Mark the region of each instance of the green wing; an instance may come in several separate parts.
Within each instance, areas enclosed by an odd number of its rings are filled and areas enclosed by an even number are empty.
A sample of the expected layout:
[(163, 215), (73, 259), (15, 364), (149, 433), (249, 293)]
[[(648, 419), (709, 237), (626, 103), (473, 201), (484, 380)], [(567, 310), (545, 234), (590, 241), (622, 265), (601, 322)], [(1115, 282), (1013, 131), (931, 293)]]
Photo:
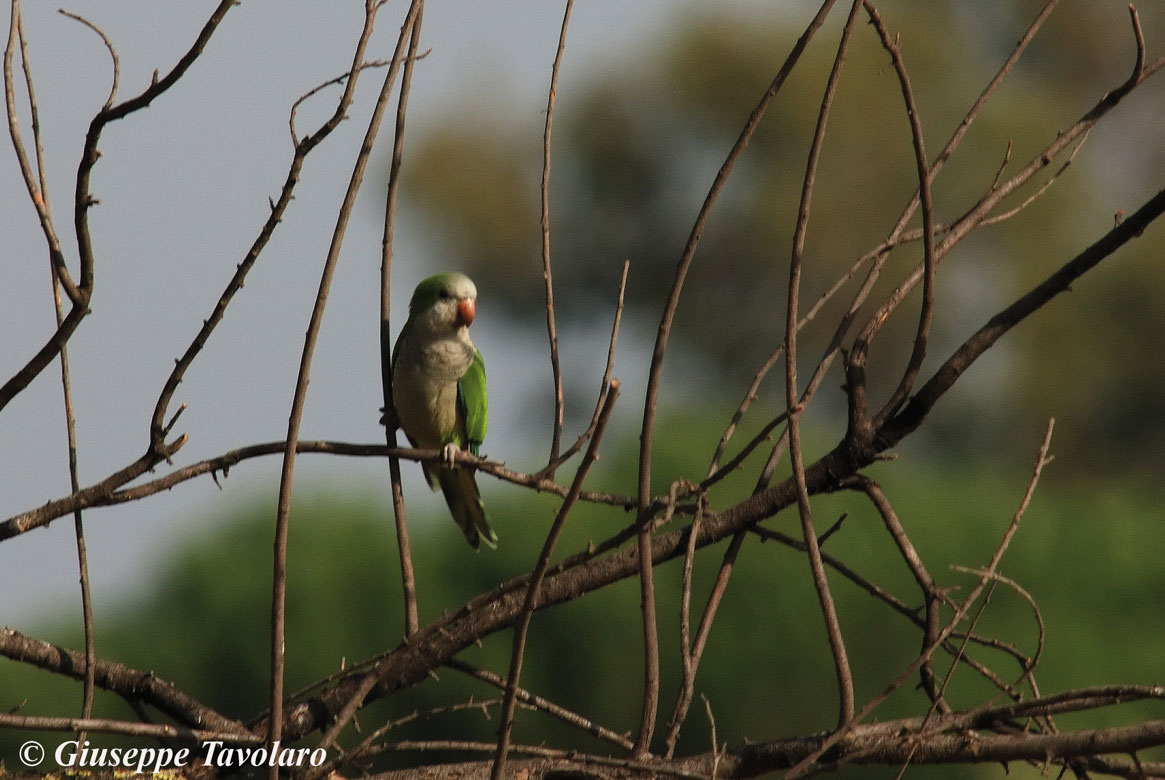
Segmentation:
[(464, 443), (474, 455), (478, 455), (480, 446), (486, 434), (488, 419), (488, 404), (484, 363), (480, 352), (475, 350), (473, 362), (458, 384), (458, 406), (465, 422), (466, 437), (468, 441)]

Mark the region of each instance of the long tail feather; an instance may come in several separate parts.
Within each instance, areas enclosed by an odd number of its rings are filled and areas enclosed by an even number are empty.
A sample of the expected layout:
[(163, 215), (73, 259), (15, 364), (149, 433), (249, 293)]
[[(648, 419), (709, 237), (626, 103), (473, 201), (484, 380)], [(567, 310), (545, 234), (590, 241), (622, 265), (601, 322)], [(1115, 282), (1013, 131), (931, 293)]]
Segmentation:
[(478, 549), (482, 540), (491, 548), (496, 548), (497, 535), (489, 525), (482, 500), (475, 481), (473, 470), (465, 467), (450, 468), (437, 468), (437, 480), (453, 518), (463, 532), (472, 547)]

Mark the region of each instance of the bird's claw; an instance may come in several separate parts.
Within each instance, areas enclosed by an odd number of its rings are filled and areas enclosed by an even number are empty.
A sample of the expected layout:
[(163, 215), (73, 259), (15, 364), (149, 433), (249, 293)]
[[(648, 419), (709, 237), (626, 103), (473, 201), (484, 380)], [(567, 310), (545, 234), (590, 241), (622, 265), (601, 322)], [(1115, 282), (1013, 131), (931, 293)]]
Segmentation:
[(444, 445), (441, 451), (441, 457), (447, 467), (452, 468), (455, 464), (455, 456), (459, 449), (457, 445), (451, 442)]

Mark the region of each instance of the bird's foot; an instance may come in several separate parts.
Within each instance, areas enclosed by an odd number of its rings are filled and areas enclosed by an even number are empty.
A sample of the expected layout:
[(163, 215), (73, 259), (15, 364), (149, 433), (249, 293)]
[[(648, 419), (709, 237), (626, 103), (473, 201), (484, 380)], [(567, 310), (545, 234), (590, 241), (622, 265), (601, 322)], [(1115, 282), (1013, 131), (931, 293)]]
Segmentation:
[(459, 449), (455, 443), (450, 442), (450, 443), (445, 444), (441, 451), (441, 457), (447, 467), (452, 468), (455, 464), (455, 456)]
[(382, 407), (378, 410), (382, 413), (379, 422), (391, 430), (395, 430), (400, 427), (396, 414), (395, 409), (391, 407)]

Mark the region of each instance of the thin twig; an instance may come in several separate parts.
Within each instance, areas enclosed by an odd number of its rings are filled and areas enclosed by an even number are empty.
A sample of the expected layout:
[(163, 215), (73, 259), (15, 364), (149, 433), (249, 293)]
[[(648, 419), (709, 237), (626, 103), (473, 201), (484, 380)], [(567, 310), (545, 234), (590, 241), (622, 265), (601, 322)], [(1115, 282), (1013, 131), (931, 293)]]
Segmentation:
[[(39, 216), (49, 250), (51, 291), (57, 329), (61, 327), (65, 317), (60, 293), (63, 287), (72, 301), (79, 301), (79, 294), (65, 266), (62, 252), (52, 224), (39, 115), (22, 17), (18, 1), (13, 0), (9, 43), (5, 52), (4, 71), (10, 132), (27, 188)], [(78, 508), (73, 512), (80, 588), (84, 645), (83, 687), (81, 720), (91, 718), (95, 691), (96, 665), (97, 659), (89, 571), (82, 512)], [(11, 63), (13, 36), (18, 40), (25, 86), (28, 99), (37, 175), (34, 181), (19, 133), (13, 100)], [(71, 490), (75, 494), (79, 489), (76, 422), (67, 346), (62, 343), (59, 354), (67, 443), (68, 465)], [(79, 742), (84, 742), (85, 734), (81, 729), (76, 736)]]
[[(1006, 585), (1018, 594), (1031, 607), (1037, 628), (1037, 641), (1035, 650), (1021, 662), (1021, 675), (1013, 685), (1018, 686), (1025, 678), (1030, 683), (1034, 683), (1031, 673), (1038, 664), (1043, 654), (1046, 635), (1046, 629), (1041, 611), (1033, 596), (1017, 582), (1013, 579), (996, 572), (992, 572), (988, 575), (994, 580)], [(984, 573), (982, 569), (952, 565), (952, 570), (974, 575), (980, 576)], [(1038, 691), (1032, 692), (1038, 696)]]
[[(519, 687), (514, 690), (518, 701), (536, 710), (541, 711), (567, 724), (580, 729), (595, 737), (611, 743), (625, 750), (630, 750), (634, 743), (624, 734), (617, 733), (555, 703)], [(446, 666), (455, 669), (504, 691), (507, 685), (507, 680), (501, 676), (458, 659), (454, 658), (447, 662)]]
[(838, 725), (846, 724), (853, 716), (854, 703), (853, 680), (843, 636), (822, 559), (811, 511), (800, 437), (800, 421), (804, 408), (798, 396), (797, 379), (797, 332), (800, 285), (805, 240), (816, 174), (833, 99), (862, 1), (854, 0), (847, 19), (821, 102), (817, 121), (808, 157), (795, 229), (787, 292), (786, 329), (784, 344), (785, 381), (789, 450), (797, 496), (797, 503), (813, 581), (824, 620), (836, 674), (839, 700)]
[(557, 459), (538, 472), (534, 476), (539, 479), (551, 479), (553, 471), (580, 451), (593, 433), (605, 401), (608, 385), (613, 369), (615, 350), (622, 317), (627, 280), (629, 272), (630, 261), (626, 260), (623, 265), (616, 298), (615, 312), (609, 341), (605, 368), (599, 387), (599, 392), (590, 423), (584, 431), (572, 445), (559, 455)]
[[(675, 744), (681, 724), (679, 703), (685, 697), (690, 701), (694, 686), (695, 671), (691, 646), (691, 606), (696, 534), (701, 513), (698, 512), (692, 521), (684, 556), (681, 579), (680, 618), (679, 630), (681, 670), (681, 678), (680, 693), (665, 735), (665, 758), (671, 758), (674, 754)], [(668, 509), (674, 513), (674, 500), (675, 492), (674, 487), (671, 494), (672, 501)]]
[(554, 392), (554, 416), (550, 454), (548, 458), (548, 476), (553, 477), (554, 469), (552, 465), (558, 460), (564, 419), (564, 395), (555, 318), (553, 282), (550, 245), (549, 190), (551, 163), (551, 137), (557, 87), (573, 0), (566, 0), (548, 94), (543, 142), (543, 163), (540, 187), (540, 206), (541, 250), (545, 288), (546, 316)]
[[(328, 87), (346, 83), (353, 70), (349, 70), (318, 85), (302, 95), (292, 104), (289, 119), (289, 129), (293, 144), (297, 147), (301, 141), (295, 128), (295, 118), (300, 106), (312, 97)], [(388, 67), (393, 62), (389, 60), (374, 60), (360, 64), (356, 70), (362, 71), (368, 69)], [(410, 63), (423, 59), (428, 55), (430, 50), (424, 52), (409, 54)]]
[[(672, 325), (685, 280), (710, 213), (736, 163), (747, 147), (767, 109), (798, 61), (809, 41), (823, 23), (835, 0), (826, 0), (795, 43), (775, 77), (751, 113), (732, 148), (719, 169), (702, 204), (677, 265), (672, 284), (661, 318), (649, 370), (640, 440), (638, 489), (640, 570), (646, 645), (651, 645), (654, 621), (653, 601), (654, 595), (651, 585), (650, 522), (647, 516), (650, 502), (651, 465), (655, 423), (663, 364)], [(658, 689), (652, 696), (652, 687), (658, 685), (658, 673), (653, 674), (653, 663), (658, 666), (658, 651), (645, 645), (645, 673), (646, 680), (643, 713), (636, 749), (638, 755), (648, 750), (655, 715), (653, 700), (658, 698)]]
[[(992, 580), (987, 588), (984, 597), (975, 613), (972, 617), (965, 635), (956, 651), (954, 661), (948, 668), (932, 699), (927, 711), (922, 718), (917, 730), (920, 734), (926, 731), (927, 726), (941, 706), (945, 705), (944, 696), (947, 690), (960, 661), (965, 655), (967, 645), (988, 605), (994, 593), (997, 582)], [(904, 758), (894, 780), (901, 780), (914, 756), (916, 751), (913, 747)]]
[(378, 670), (374, 667), (366, 675), (335, 719), (321, 737), (317, 747), (327, 750), (335, 744), (341, 732), (351, 723), (357, 712), (363, 705), (366, 697), (376, 684), (379, 678)]
[[(902, 525), (887, 496), (878, 483), (862, 475), (858, 475), (842, 483), (864, 492), (874, 506), (899, 550), (902, 557), (920, 588), (926, 605), (926, 620), (924, 625), (923, 648), (932, 643), (938, 634), (938, 609), (942, 599), (942, 595)], [(922, 686), (933, 701), (941, 701), (941, 694), (933, 673), (932, 665), (929, 661), (921, 666), (920, 672)], [(941, 707), (947, 707), (942, 702)]]
[[(83, 296), (68, 272), (60, 242), (53, 224), (46, 179), (37, 103), (27, 52), (27, 46), (19, 0), (13, 0), (11, 6), (9, 39), (5, 49), (3, 66), (6, 108), (10, 138), (29, 197), (37, 213), (55, 272), (70, 301), (75, 305), (83, 304)], [(21, 138), (12, 69), (12, 62), (17, 45), (19, 48), (25, 88), (28, 100), (36, 163), (35, 174)]]
[(1069, 167), (1089, 137), (1090, 129), (1082, 134), (1065, 161), (1036, 191), (1028, 196), (1019, 204), (1006, 211), (995, 214), (982, 220), (980, 225), (984, 227), (1001, 223), (1010, 219), (1017, 215), (1045, 194), (1058, 179)]
[(106, 112), (114, 105), (117, 95), (120, 77), (120, 62), (118, 53), (107, 35), (96, 25), (79, 14), (63, 9), (57, 9), (59, 13), (78, 22), (87, 27), (100, 37), (112, 60), (112, 80), (109, 95), (101, 111)]
[[(81, 719), (91, 718), (95, 691), (95, 682), (97, 657), (89, 569), (82, 511), (79, 507), (73, 512), (81, 600), (85, 661)], [(62, 345), (60, 352), (61, 377), (67, 437), (68, 463), (71, 490), (75, 494), (80, 488), (78, 473), (78, 456), (75, 415), (67, 345)], [(52, 287), (56, 320), (59, 327), (63, 319), (63, 314), (57, 266), (51, 265)], [(78, 733), (78, 742), (84, 742), (84, 733)]]
[[(941, 599), (927, 602), (925, 617), (920, 617), (918, 609), (908, 605), (888, 591), (863, 576), (839, 559), (823, 551), (823, 562), (855, 585), (883, 603), (897, 613), (924, 630), (924, 648), (938, 637), (941, 626), (938, 622)], [(1027, 668), (1029, 657), (1011, 644), (953, 630), (949, 638), (960, 639), (966, 635), (976, 644), (998, 650), (1013, 657), (1022, 668)], [(963, 656), (960, 660), (1013, 699), (1021, 698), (1019, 692), (996, 674), (973, 658)], [(807, 547), (802, 540), (762, 526), (754, 526), (748, 530), (763, 540), (776, 542), (804, 553)], [(955, 646), (943, 641), (942, 646), (953, 657), (955, 653)], [(932, 681), (933, 690), (937, 695), (937, 681)], [(929, 667), (929, 660), (920, 671)]]
[(388, 721), (373, 731), (356, 745), (349, 749), (340, 751), (337, 757), (318, 766), (300, 776), (299, 780), (319, 780), (333, 774), (339, 767), (379, 755), (387, 751), (386, 746), (375, 743), (391, 731), (409, 723), (442, 715), (477, 710), (489, 719), (488, 708), (500, 704), (498, 699), (477, 701), (471, 700), (449, 705), (439, 705), (426, 710), (415, 710), (407, 714)]
[[(867, 0), (862, 3), (885, 48), (890, 54), (899, 82), (911, 131), (923, 224), (923, 299), (911, 353), (897, 388), (873, 421), (875, 428), (897, 410), (909, 394), (917, 378), (926, 352), (934, 310), (934, 282), (937, 263), (935, 252), (935, 223), (931, 189), (930, 167), (927, 159), (920, 116), (898, 41), (890, 36), (876, 8)], [(885, 320), (872, 320), (873, 327), (862, 331), (854, 350), (867, 350), (869, 342)]]
[(710, 774), (710, 780), (717, 780), (719, 766), (721, 753), (721, 748), (718, 741), (716, 725), (710, 702), (707, 697), (702, 695), (701, 697), (705, 707), (705, 711), (709, 722), (711, 747), (713, 756)]
[[(1052, 12), (1060, 0), (1049, 0), (1034, 19), (1004, 62), (967, 112), (928, 171), (927, 182), (932, 183), (947, 161), (959, 147), (963, 138), (988, 101), (997, 91)], [(849, 272), (854, 272), (867, 261), (873, 260), (873, 264), (847, 315), (839, 324), (834, 340), (839, 345), (859, 307), (868, 296), (884, 265), (890, 249), (907, 239), (913, 233), (905, 229), (921, 202), (921, 188), (911, 198), (883, 244), (854, 263)], [(852, 354), (846, 359), (847, 391), (849, 398), (849, 426), (852, 433), (867, 436), (873, 427), (867, 418), (864, 379), (864, 352), (859, 351), (856, 355)], [(896, 289), (867, 322), (866, 328), (873, 328), (875, 322), (887, 318), (906, 293)], [(935, 257), (936, 263), (945, 254), (945, 250), (937, 250)], [(992, 184), (993, 191), (998, 184), (998, 176)], [(918, 238), (922, 237), (924, 231), (918, 231)]]
[(578, 499), (583, 484), (592, 465), (598, 458), (598, 448), (615, 402), (618, 398), (620, 383), (618, 379), (612, 379), (606, 396), (606, 400), (593, 437), (577, 470), (570, 489), (556, 515), (526, 589), (523, 605), (515, 627), (510, 664), (500, 718), (499, 734), (491, 774), (492, 780), (501, 778), (510, 745), (510, 739), (528, 629), (539, 598), (539, 592), (551, 558), (568, 516)]
[[(768, 357), (762, 364), (755, 374), (742, 399), (720, 439), (711, 459), (705, 479), (710, 479), (721, 470), (720, 463), (727, 446), (737, 427), (752, 403), (756, 400), (760, 385), (765, 377), (778, 362), (783, 354), (784, 346), (783, 341)], [(726, 471), (732, 471), (729, 467)]]
[[(392, 156), (387, 189), (382, 247), (380, 317), (380, 342), (383, 400), (386, 419), (391, 421), (385, 425), (386, 443), (391, 448), (397, 445), (395, 412), (390, 412), (393, 408), (391, 336), (391, 274), (399, 177), (402, 158), (407, 102), (410, 92), (412, 71), (419, 45), (423, 6), (417, 12), (402, 73), (401, 89), (399, 94)], [(399, 459), (389, 456), (390, 485), (400, 565), (404, 611), (405, 637), (415, 633), (420, 626), (416, 588), (402, 487)]]
[[(89, 209), (98, 202), (91, 193), (90, 185), (93, 169), (99, 158), (98, 143), (106, 125), (145, 107), (176, 83), (201, 54), (229, 9), (237, 4), (237, 0), (221, 0), (191, 47), (163, 78), (153, 80), (148, 88), (136, 97), (101, 109), (91, 121), (87, 132), (76, 179), (73, 208), (74, 227), (80, 263), (78, 298), (60, 326), (27, 363), (0, 388), (0, 410), (4, 407), (32, 381), (55, 357), (62, 345), (66, 343), (88, 313), (88, 303), (92, 293), (95, 262), (88, 220)], [(186, 441), (182, 437), (166, 446), (155, 439), (151, 445), (148, 468), (167, 459)], [(115, 96), (118, 75), (115, 71), (110, 100)]]
[(1012, 304), (998, 313), (958, 347), (896, 415), (879, 429), (879, 441), (890, 447), (918, 426), (937, 402), (967, 369), (1001, 337), (1056, 296), (1069, 289), (1072, 283), (1130, 241), (1141, 235), (1145, 228), (1165, 211), (1165, 190), (1161, 190), (1136, 211), (1071, 260), (1062, 266)]
[[(1070, 147), (1075, 155), (1079, 145), (1099, 120), (1111, 110), (1141, 82), (1165, 68), (1165, 56), (1149, 64), (1144, 63), (1142, 52), (1138, 49), (1137, 61), (1129, 78), (1117, 88), (1107, 93), (1073, 125), (1057, 134), (1056, 138), (1019, 171), (1001, 184), (996, 183), (962, 216), (946, 227), (942, 240), (935, 248), (935, 263), (941, 262), (953, 247), (984, 222), (1003, 199), (1023, 186)], [(864, 351), (856, 350), (846, 362), (847, 390), (850, 395), (851, 430), (862, 428), (864, 413)], [(887, 319), (925, 275), (924, 264), (919, 264), (900, 283), (870, 318), (866, 327), (877, 327), (875, 323)], [(993, 89), (1013, 62), (1010, 58), (988, 89)], [(903, 226), (916, 203), (912, 203), (900, 219), (899, 226)], [(1034, 35), (1034, 30), (1047, 16), (1042, 12), (1029, 32)], [(873, 426), (866, 421), (864, 428), (867, 435), (872, 435)], [(936, 171), (933, 167), (930, 176), (932, 180)], [(1019, 43), (1026, 45), (1027, 37)], [(1013, 58), (1018, 56), (1018, 46)], [(986, 91), (980, 101), (986, 99)]]
[[(670, 718), (665, 736), (665, 758), (673, 757), (680, 730), (685, 720), (693, 698), (695, 677), (713, 621), (725, 591), (746, 532), (740, 531), (732, 538), (726, 550), (703, 612), (694, 640), (682, 649), (682, 678), (679, 692)], [(689, 547), (693, 546), (697, 528), (694, 519), (689, 535)]]
[[(652, 553), (652, 516), (644, 513), (638, 520), (637, 547), (639, 563), (640, 598), (642, 617), (644, 683), (640, 724), (633, 752), (634, 757), (642, 759), (649, 755), (658, 708), (660, 677), (659, 643), (654, 578), (654, 563)], [(671, 506), (674, 513), (674, 501)]]

